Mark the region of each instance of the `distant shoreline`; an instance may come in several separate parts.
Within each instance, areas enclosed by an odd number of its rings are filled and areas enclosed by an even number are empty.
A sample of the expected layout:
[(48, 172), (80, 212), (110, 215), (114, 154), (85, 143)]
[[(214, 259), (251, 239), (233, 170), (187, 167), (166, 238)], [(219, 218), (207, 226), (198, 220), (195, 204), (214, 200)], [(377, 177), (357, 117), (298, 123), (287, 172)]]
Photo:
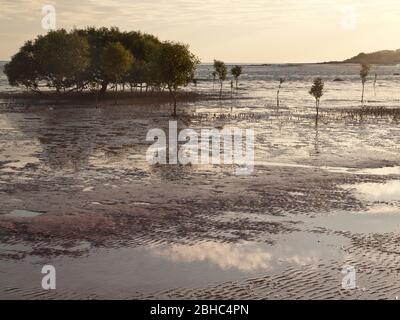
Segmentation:
[[(325, 61), (323, 62), (302, 62), (298, 63), (294, 62), (272, 63), (257, 63), (235, 62), (226, 62), (226, 65), (229, 66), (239, 65), (249, 67), (258, 67), (262, 66), (266, 67), (271, 66), (288, 66), (288, 67), (308, 65), (347, 65), (345, 64), (352, 65), (356, 65), (362, 62), (339, 61)], [(400, 63), (376, 63), (371, 62), (369, 63), (375, 65), (390, 66), (396, 66)], [(0, 71), (2, 71), (4, 65), (10, 61), (0, 61)], [(210, 62), (206, 62), (204, 63), (200, 63), (200, 65), (207, 66), (211, 66), (214, 64)]]

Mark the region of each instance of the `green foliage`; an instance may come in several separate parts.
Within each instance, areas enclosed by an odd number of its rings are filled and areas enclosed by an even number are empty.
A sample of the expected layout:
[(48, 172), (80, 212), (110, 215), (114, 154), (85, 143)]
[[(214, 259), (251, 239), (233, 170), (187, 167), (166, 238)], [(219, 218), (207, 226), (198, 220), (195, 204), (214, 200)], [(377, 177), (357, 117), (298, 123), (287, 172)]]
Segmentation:
[(146, 83), (150, 83), (151, 81), (151, 75), (149, 63), (145, 61), (141, 60), (136, 60), (128, 75), (128, 81), (131, 85), (135, 85)]
[(182, 86), (186, 86), (193, 80), (195, 71), (199, 62), (198, 58), (190, 52), (189, 47), (183, 44), (171, 42), (163, 42), (156, 54), (154, 66), (158, 76), (158, 81), (165, 84), (174, 100), (174, 114), (176, 114), (176, 91)]
[(362, 84), (362, 94), (361, 101), (362, 105), (364, 105), (364, 101), (365, 83), (367, 82), (367, 78), (369, 74), (371, 67), (371, 65), (367, 63), (363, 62), (361, 65), (360, 76)]
[(134, 61), (134, 57), (121, 43), (117, 42), (108, 44), (103, 50), (100, 61), (101, 61), (102, 70), (105, 76), (111, 81), (115, 83), (119, 82), (128, 72), (132, 68)]
[(58, 91), (78, 85), (83, 78), (83, 74), (89, 63), (89, 46), (87, 40), (74, 31), (69, 33), (63, 29), (55, 31), (51, 31), (45, 36), (39, 36), (36, 40), (27, 42), (21, 48), (17, 54), (13, 56), (11, 60), (5, 67), (5, 72), (11, 85), (16, 86), (23, 86), (34, 91), (39, 91), (41, 87), (45, 86), (50, 88), (54, 88)]
[(231, 73), (234, 78), (236, 83), (236, 90), (238, 86), (238, 80), (242, 73), (242, 67), (237, 65), (233, 67), (232, 66)]
[(360, 76), (363, 84), (365, 84), (371, 68), (371, 65), (366, 63), (362, 63), (361, 65)]
[(214, 60), (214, 68), (217, 76), (220, 81), (225, 81), (227, 77), (227, 68), (224, 62), (216, 60)]
[(315, 98), (316, 102), (316, 125), (318, 125), (319, 112), (320, 100), (324, 93), (324, 83), (322, 79), (320, 78), (315, 78), (313, 82), (313, 84), (309, 92), (309, 94), (313, 96)]
[(214, 60), (214, 69), (218, 78), (220, 82), (220, 97), (222, 97), (222, 92), (223, 82), (226, 80), (227, 76), (228, 70), (224, 62), (216, 60)]
[(188, 46), (179, 43), (169, 42), (164, 42), (161, 46), (156, 58), (156, 64), (159, 75), (159, 80), (167, 85), (168, 88), (176, 91), (179, 87), (188, 85), (193, 79), (195, 71), (199, 62), (196, 56), (191, 53)]
[(174, 43), (162, 43), (154, 36), (138, 32), (123, 32), (116, 28), (96, 28), (90, 27), (85, 29), (76, 29), (69, 32), (63, 29), (50, 32), (26, 43), (5, 67), (4, 71), (8, 78), (10, 84), (14, 86), (24, 86), (28, 89), (39, 92), (43, 87), (56, 89), (59, 93), (62, 89), (95, 91), (99, 89), (105, 93), (110, 83), (129, 84), (133, 87), (146, 85), (146, 90), (150, 85), (155, 89), (165, 87), (170, 87), (175, 91), (192, 80), (198, 61), (190, 52), (187, 46)]
[(237, 65), (235, 66), (231, 69), (231, 73), (235, 80), (236, 80), (241, 76), (242, 72), (242, 67)]
[(37, 91), (39, 86), (38, 79), (39, 66), (36, 57), (36, 51), (35, 47), (31, 41), (27, 41), (21, 48), (19, 52), (12, 57), (12, 61), (4, 66), (4, 72), (8, 78), (10, 85), (15, 86), (24, 86), (28, 89), (35, 91)]
[(87, 40), (79, 35), (75, 32), (68, 33), (63, 29), (55, 31), (51, 31), (45, 36), (39, 36), (35, 42), (36, 52), (36, 58), (39, 65), (40, 75), (41, 79), (46, 81), (48, 87), (54, 87), (57, 91), (74, 86), (82, 76), (82, 74), (89, 64), (89, 46)]
[(315, 80), (314, 78), (313, 84), (309, 92), (309, 94), (313, 96), (318, 102), (323, 95), (324, 93), (324, 83), (322, 79), (320, 78), (316, 78)]
[(117, 28), (95, 28), (91, 27), (83, 30), (78, 30), (79, 33), (88, 39), (90, 50), (90, 65), (86, 73), (86, 78), (93, 82), (101, 83), (103, 93), (107, 88), (107, 86), (110, 81), (104, 71), (101, 58), (104, 49), (108, 44), (118, 42), (131, 52), (135, 59), (133, 67), (129, 73), (122, 81), (135, 85), (144, 83), (148, 84), (152, 82), (149, 72), (149, 64), (151, 59), (158, 47), (161, 43), (156, 37), (138, 32), (122, 32)]

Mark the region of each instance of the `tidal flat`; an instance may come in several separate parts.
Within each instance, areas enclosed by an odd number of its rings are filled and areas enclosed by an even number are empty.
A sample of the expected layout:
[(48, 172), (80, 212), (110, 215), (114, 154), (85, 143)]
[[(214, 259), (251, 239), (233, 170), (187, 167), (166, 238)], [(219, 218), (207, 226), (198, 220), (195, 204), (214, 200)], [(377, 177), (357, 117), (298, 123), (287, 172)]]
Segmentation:
[[(252, 175), (237, 176), (233, 165), (152, 165), (146, 161), (146, 151), (151, 144), (145, 140), (149, 129), (160, 128), (168, 132), (168, 124), (171, 119), (171, 107), (168, 103), (103, 105), (99, 107), (67, 105), (52, 107), (45, 105), (27, 108), (26, 104), (2, 105), (0, 113), (0, 297), (14, 299), (103, 299), (215, 299), (327, 299), (360, 298), (396, 299), (399, 293), (400, 169), (397, 119), (391, 115), (355, 117), (346, 115), (345, 108), (357, 108), (357, 88), (352, 72), (347, 78), (344, 70), (336, 68), (331, 78), (338, 74), (350, 83), (351, 91), (345, 93), (346, 101), (336, 98), (345, 83), (333, 83), (332, 102), (328, 93), (326, 102), (322, 101), (322, 119), (315, 125), (312, 100), (300, 99), (293, 93), (285, 95), (285, 90), (302, 90), (309, 74), (288, 84), (281, 97), (281, 108), (277, 110), (273, 98), (273, 79), (258, 79), (257, 69), (243, 79), (240, 89), (233, 97), (219, 101), (214, 99), (180, 102), (178, 119), (178, 129), (229, 128), (252, 128), (255, 133), (255, 166)], [(46, 264), (54, 265), (57, 271), (57, 290), (45, 291), (41, 288), (41, 267)], [(342, 289), (343, 266), (353, 266), (357, 272), (357, 287), (352, 290)], [(375, 100), (370, 96), (370, 105), (394, 108), (397, 100), (388, 100), (393, 87), (385, 87)], [(187, 90), (209, 90), (213, 83), (199, 81), (198, 87)]]

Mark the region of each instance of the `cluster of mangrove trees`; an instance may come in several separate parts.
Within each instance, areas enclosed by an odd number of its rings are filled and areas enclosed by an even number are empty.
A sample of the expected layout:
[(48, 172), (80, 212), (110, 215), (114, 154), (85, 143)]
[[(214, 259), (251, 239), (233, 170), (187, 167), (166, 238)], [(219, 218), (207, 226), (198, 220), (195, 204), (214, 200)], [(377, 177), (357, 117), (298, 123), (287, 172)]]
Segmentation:
[(174, 100), (176, 110), (176, 94), (178, 89), (189, 84), (193, 79), (199, 60), (189, 49), (188, 45), (168, 41), (162, 42), (155, 36), (138, 32), (124, 32), (115, 27), (109, 28), (96, 28), (90, 27), (85, 29), (76, 29), (69, 31), (63, 29), (51, 31), (25, 43), (4, 68), (10, 84), (14, 86), (22, 86), (29, 90), (40, 93), (45, 88), (54, 90), (58, 93), (89, 90), (103, 93), (109, 88), (117, 89), (119, 85), (140, 88), (140, 90), (168, 90)]

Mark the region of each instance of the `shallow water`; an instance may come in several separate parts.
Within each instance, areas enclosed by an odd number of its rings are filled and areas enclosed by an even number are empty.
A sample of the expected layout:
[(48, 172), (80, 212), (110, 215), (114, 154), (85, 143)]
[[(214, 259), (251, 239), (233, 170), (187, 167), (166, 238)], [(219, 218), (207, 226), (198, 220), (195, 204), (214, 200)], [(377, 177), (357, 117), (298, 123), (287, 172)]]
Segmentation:
[(383, 183), (362, 183), (352, 186), (356, 193), (361, 199), (369, 201), (389, 202), (396, 201), (400, 201), (400, 180), (390, 180)]
[[(360, 105), (361, 89), (359, 74), (360, 65), (324, 65), (312, 64), (284, 65), (268, 65), (264, 66), (248, 65), (243, 65), (243, 75), (240, 81), (240, 87), (248, 97), (261, 99), (264, 104), (276, 106), (276, 93), (280, 78), (286, 79), (280, 94), (282, 104), (290, 108), (307, 107), (314, 108), (308, 92), (313, 79), (320, 76), (326, 83), (326, 92), (321, 103), (333, 107), (342, 107)], [(370, 105), (391, 106), (398, 106), (400, 99), (398, 88), (400, 84), (400, 76), (394, 75), (400, 71), (400, 66), (374, 66), (366, 86), (366, 99)], [(211, 81), (212, 65), (201, 65), (198, 71), (198, 78)], [(199, 81), (198, 89), (208, 90), (209, 86)], [(374, 90), (373, 80), (375, 73), (379, 76)], [(230, 82), (226, 81), (225, 90), (229, 91)], [(335, 78), (340, 78), (345, 81), (335, 82)]]
[[(191, 288), (207, 286), (208, 284), (226, 282), (263, 276), (270, 274), (276, 274), (290, 266), (300, 267), (307, 266), (317, 267), (324, 259), (335, 257), (343, 261), (345, 254), (337, 245), (344, 245), (349, 242), (339, 237), (331, 236), (320, 241), (318, 236), (297, 233), (283, 238), (281, 242), (274, 246), (260, 243), (246, 242), (231, 244), (227, 244), (215, 242), (206, 242), (189, 245), (166, 245), (146, 246), (138, 248), (126, 248), (115, 250), (94, 250), (89, 256), (79, 259), (60, 258), (51, 261), (59, 274), (57, 286), (61, 288), (54, 293), (45, 293), (35, 289), (35, 278), (21, 280), (18, 276), (20, 268), (32, 274), (40, 274), (39, 266), (44, 263), (39, 260), (33, 265), (26, 261), (19, 264), (9, 265), (15, 269), (8, 279), (0, 278), (0, 284), (4, 291), (17, 295), (23, 293), (27, 298), (31, 298), (42, 295), (54, 298), (65, 298), (74, 291), (78, 299), (81, 291), (86, 296), (95, 296), (96, 298), (109, 297), (113, 298), (149, 294), (168, 288)], [(84, 274), (82, 278), (77, 277), (77, 273)]]
[(25, 218), (29, 218), (38, 216), (43, 214), (43, 212), (37, 212), (26, 210), (14, 210), (9, 214), (4, 215), (8, 217)]
[[(253, 107), (276, 106), (276, 94), (280, 78), (286, 78), (282, 88), (280, 96), (282, 108), (306, 108), (313, 111), (314, 101), (308, 93), (314, 78), (321, 77), (326, 83), (326, 92), (323, 98), (322, 106), (339, 107), (360, 106), (361, 90), (361, 85), (359, 76), (360, 66), (356, 64), (336, 65), (306, 64), (286, 64), (256, 65), (242, 64), (243, 72), (239, 82), (240, 93), (253, 101)], [(400, 83), (400, 75), (394, 75), (400, 73), (400, 65), (394, 66), (373, 66), (366, 87), (365, 96), (368, 105), (390, 106), (398, 106), (400, 99), (400, 94), (398, 90)], [(212, 79), (213, 66), (209, 64), (200, 64), (196, 74), (198, 81), (197, 87), (191, 86), (190, 90), (205, 91), (209, 92), (213, 88)], [(19, 90), (9, 86), (5, 74), (0, 69), (0, 92)], [(224, 84), (224, 92), (230, 96), (230, 77)], [(375, 72), (378, 76), (376, 85), (373, 84)], [(218, 91), (219, 85), (216, 81), (214, 88)], [(333, 81), (338, 78), (344, 81)]]
[(385, 206), (376, 206), (365, 212), (352, 213), (346, 212), (336, 213), (332, 215), (314, 218), (311, 222), (312, 225), (338, 231), (348, 231), (354, 233), (366, 233), (364, 234), (373, 233), (392, 233), (390, 232), (400, 233), (400, 208)]

